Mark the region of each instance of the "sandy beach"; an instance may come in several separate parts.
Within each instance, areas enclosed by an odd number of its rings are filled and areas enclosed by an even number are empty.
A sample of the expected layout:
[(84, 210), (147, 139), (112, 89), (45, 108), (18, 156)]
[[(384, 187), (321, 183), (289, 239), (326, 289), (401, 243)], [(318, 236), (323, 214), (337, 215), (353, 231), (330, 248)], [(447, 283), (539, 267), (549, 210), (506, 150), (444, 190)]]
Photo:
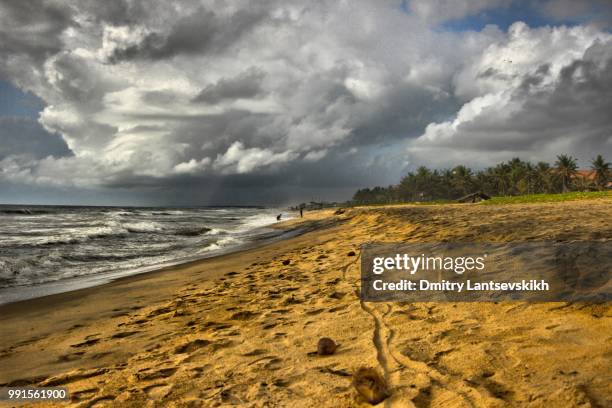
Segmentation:
[[(415, 407), (601, 407), (612, 406), (612, 311), (609, 304), (525, 303), (364, 303), (359, 300), (359, 270), (360, 246), (366, 242), (393, 242), (474, 241), (478, 242), (612, 240), (612, 198), (556, 203), (502, 205), (411, 205), (352, 208), (337, 216), (331, 209), (305, 213), (305, 218), (279, 223), (279, 228), (306, 227), (310, 232), (261, 247), (122, 279), (101, 286), (0, 306), (0, 385), (65, 386), (70, 390), (72, 401), (31, 406), (63, 405), (96, 406), (207, 407), (211, 406), (294, 407), (339, 407), (372, 406), (357, 395), (351, 383), (353, 374), (361, 366), (377, 369), (389, 385), (390, 395), (380, 406)], [(316, 352), (319, 338), (330, 337), (340, 346), (332, 356), (319, 356)]]

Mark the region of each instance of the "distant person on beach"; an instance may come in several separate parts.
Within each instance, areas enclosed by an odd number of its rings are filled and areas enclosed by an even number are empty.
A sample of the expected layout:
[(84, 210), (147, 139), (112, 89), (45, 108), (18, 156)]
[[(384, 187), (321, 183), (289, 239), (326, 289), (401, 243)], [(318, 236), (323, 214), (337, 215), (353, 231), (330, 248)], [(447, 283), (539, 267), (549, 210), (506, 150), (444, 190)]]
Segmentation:
[(280, 221), (281, 219), (282, 213), (280, 214), (276, 217), (277, 221)]
[(303, 218), (303, 209), (304, 208), (300, 207), (300, 218)]

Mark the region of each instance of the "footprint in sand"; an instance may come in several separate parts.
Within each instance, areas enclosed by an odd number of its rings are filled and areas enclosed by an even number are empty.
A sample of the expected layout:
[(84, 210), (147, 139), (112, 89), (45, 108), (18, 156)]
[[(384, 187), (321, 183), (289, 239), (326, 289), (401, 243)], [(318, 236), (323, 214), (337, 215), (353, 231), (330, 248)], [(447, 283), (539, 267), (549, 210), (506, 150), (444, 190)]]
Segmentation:
[(165, 378), (172, 376), (179, 369), (175, 367), (168, 367), (164, 368), (154, 371), (146, 371), (147, 369), (143, 370), (143, 372), (140, 372), (133, 375), (133, 379), (137, 381), (147, 381), (156, 379)]
[(156, 309), (152, 311), (148, 314), (148, 317), (153, 317), (173, 311), (173, 308), (169, 306), (165, 307), (163, 307)]
[(202, 332), (203, 331), (218, 331), (226, 329), (233, 327), (234, 326), (228, 323), (221, 323), (209, 321), (209, 322), (204, 323), (201, 327)]
[(70, 393), (70, 397), (73, 402), (78, 401), (85, 399), (88, 399), (94, 396), (99, 390), (98, 388), (89, 388), (87, 389), (73, 391)]
[(58, 361), (59, 362), (67, 362), (74, 361), (80, 359), (83, 354), (85, 354), (84, 350), (79, 352), (70, 353), (63, 355), (59, 356)]
[(305, 314), (310, 315), (317, 315), (325, 311), (325, 309), (323, 308), (318, 308), (320, 309), (315, 309), (306, 311)]
[(94, 339), (90, 339), (83, 341), (83, 342), (71, 345), (71, 347), (76, 348), (86, 347), (91, 346), (98, 343), (101, 340), (98, 338), (92, 338)]
[(288, 296), (283, 302), (283, 305), (287, 305), (298, 304), (304, 303), (304, 300), (296, 297), (294, 295), (290, 295), (292, 296)]
[(281, 367), (282, 359), (274, 357), (265, 363), (263, 367), (268, 370), (274, 371), (280, 369)]
[(214, 352), (218, 351), (218, 350), (230, 347), (234, 345), (234, 341), (226, 339), (222, 339), (215, 342), (211, 344), (211, 350)]
[(230, 319), (235, 320), (249, 320), (261, 314), (257, 312), (245, 311), (239, 311), (241, 312), (234, 313), (230, 318)]
[(513, 391), (509, 390), (507, 387), (502, 384), (491, 379), (487, 378), (484, 382), (484, 388), (488, 391), (496, 398), (506, 401), (512, 397)]
[(288, 379), (279, 378), (272, 381), (272, 384), (278, 387), (288, 387), (292, 382), (292, 381)]
[(173, 314), (172, 316), (175, 317), (181, 317), (191, 314), (184, 309), (176, 309)]
[[(199, 339), (176, 347), (174, 353), (179, 354), (193, 353), (202, 348), (207, 347), (210, 352), (215, 352), (222, 349), (234, 346), (235, 342), (231, 340), (223, 338), (223, 339), (215, 340), (211, 341), (203, 339)], [(188, 360), (192, 358), (189, 356)], [(192, 354), (195, 356), (196, 354)]]
[(51, 377), (39, 383), (40, 386), (44, 387), (48, 387), (59, 386), (73, 382), (97, 376), (104, 374), (110, 370), (103, 368), (96, 368), (98, 369), (78, 370), (70, 371), (70, 372)]
[(341, 300), (345, 295), (346, 297), (346, 293), (337, 291), (333, 291), (329, 296), (331, 298)]
[(112, 339), (118, 339), (125, 338), (141, 332), (137, 331), (126, 331), (124, 332), (120, 332), (116, 333), (111, 336)]
[(158, 384), (154, 384), (146, 387), (142, 390), (152, 399), (158, 400), (162, 399), (169, 395), (172, 390), (173, 386), (165, 383)]
[(196, 378), (200, 377), (203, 374), (211, 370), (212, 366), (211, 364), (206, 364), (203, 366), (192, 367), (190, 370), (191, 377)]
[(90, 356), (88, 357), (92, 360), (96, 360), (100, 359), (104, 357), (112, 354), (112, 352), (99, 352), (101, 353), (97, 353), (93, 354)]
[(175, 348), (175, 353), (178, 354), (186, 353), (190, 353), (200, 348), (205, 347), (211, 344), (212, 342), (208, 340), (204, 339), (197, 339), (181, 345), (180, 345)]
[(266, 353), (266, 350), (262, 349), (255, 349), (251, 351), (243, 354), (242, 355), (242, 356), (249, 357), (254, 356), (258, 356)]
[(325, 282), (326, 284), (332, 286), (338, 284), (341, 280), (340, 278), (336, 278), (332, 280), (330, 280)]
[(134, 324), (139, 325), (149, 322), (149, 320), (147, 319), (140, 319), (136, 320), (128, 324), (132, 325)]

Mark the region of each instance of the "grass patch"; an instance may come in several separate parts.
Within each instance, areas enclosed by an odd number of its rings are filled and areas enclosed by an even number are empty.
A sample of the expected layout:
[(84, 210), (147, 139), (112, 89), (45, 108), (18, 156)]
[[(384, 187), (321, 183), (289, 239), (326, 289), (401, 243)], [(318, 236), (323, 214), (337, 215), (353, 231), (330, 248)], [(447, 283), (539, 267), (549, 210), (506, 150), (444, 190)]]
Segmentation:
[(416, 201), (412, 202), (408, 201), (404, 202), (380, 203), (367, 203), (359, 204), (347, 205), (347, 207), (388, 207), (393, 206), (416, 205), (429, 205), (452, 204), (456, 204), (457, 202), (456, 200), (448, 199), (437, 199), (439, 200), (423, 201)]
[(573, 192), (553, 194), (537, 194), (514, 196), (499, 196), (483, 202), (484, 205), (507, 204), (532, 203), (549, 202), (557, 202), (578, 200), (602, 198), (612, 198), (612, 191), (597, 191), (593, 192)]
[[(574, 192), (546, 194), (536, 194), (512, 196), (499, 196), (493, 197), (489, 200), (481, 201), (480, 204), (485, 205), (512, 204), (531, 203), (558, 202), (580, 200), (604, 198), (608, 198), (612, 199), (612, 191), (594, 191), (592, 192)], [(456, 199), (438, 199), (429, 201), (405, 202), (381, 203), (351, 204), (346, 205), (346, 207), (384, 207), (410, 205), (432, 205), (459, 204)]]

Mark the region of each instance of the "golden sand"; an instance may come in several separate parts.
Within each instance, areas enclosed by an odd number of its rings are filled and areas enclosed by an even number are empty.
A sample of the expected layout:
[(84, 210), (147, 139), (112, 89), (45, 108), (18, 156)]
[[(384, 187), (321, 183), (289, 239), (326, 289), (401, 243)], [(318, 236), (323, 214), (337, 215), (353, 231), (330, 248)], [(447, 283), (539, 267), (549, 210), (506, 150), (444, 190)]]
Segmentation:
[[(541, 407), (612, 407), (612, 315), (610, 305), (551, 303), (361, 303), (358, 297), (360, 245), (366, 242), (415, 242), (449, 240), (495, 242), (535, 240), (612, 240), (612, 199), (561, 203), (495, 206), (470, 205), (402, 206), (348, 209), (342, 216), (329, 211), (307, 213), (305, 219), (282, 223), (283, 229), (302, 223), (315, 229), (303, 235), (258, 248), (119, 280), (110, 284), (0, 307), (0, 384), (68, 387), (73, 400), (55, 405), (194, 407), (225, 406), (338, 407), (371, 406), (355, 392), (353, 376), (361, 366), (375, 369), (385, 381), (390, 396), (378, 406), (419, 407), (495, 407), (518, 406)], [(318, 340), (323, 337), (331, 337), (338, 347), (332, 355), (317, 354)]]

